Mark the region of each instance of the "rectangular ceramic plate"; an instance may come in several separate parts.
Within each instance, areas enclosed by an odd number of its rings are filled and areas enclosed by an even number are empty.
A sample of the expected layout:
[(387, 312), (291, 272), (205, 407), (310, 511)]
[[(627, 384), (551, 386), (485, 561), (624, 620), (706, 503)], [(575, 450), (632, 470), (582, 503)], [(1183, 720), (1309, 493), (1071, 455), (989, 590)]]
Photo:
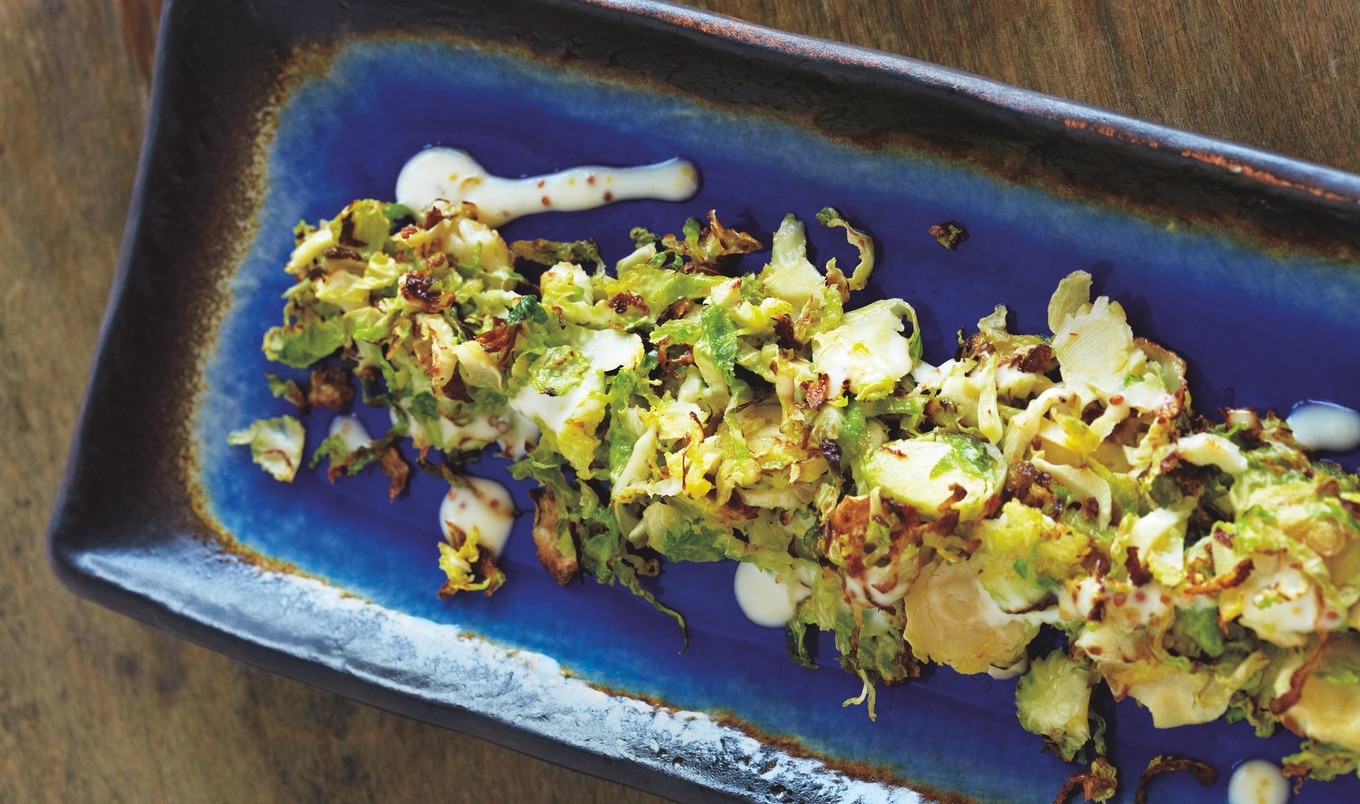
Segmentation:
[[(354, 197), (390, 197), (402, 161), (430, 143), (464, 147), (496, 175), (527, 175), (583, 164), (636, 164), (681, 155), (699, 165), (704, 185), (692, 202), (620, 204), (588, 213), (546, 213), (506, 226), (506, 237), (598, 238), (607, 260), (623, 255), (631, 226), (667, 232), (714, 208), (724, 222), (766, 236), (789, 211), (807, 220), (830, 204), (877, 236), (883, 261), (863, 299), (901, 295), (916, 304), (933, 363), (952, 354), (955, 333), (1006, 302), (1020, 331), (1043, 331), (1045, 302), (1060, 276), (1082, 268), (1129, 311), (1135, 330), (1187, 355), (1198, 409), (1238, 405), (1284, 410), (1305, 397), (1359, 406), (1360, 179), (1126, 119), (909, 60), (782, 34), (667, 6), (625, 0), (421, 2), (170, 3), (164, 22), (151, 120), (123, 260), (50, 544), (57, 572), (76, 592), (226, 653), (391, 710), (480, 735), (563, 764), (678, 797), (713, 794), (802, 799), (953, 797), (1050, 800), (1072, 771), (1014, 722), (1014, 683), (933, 671), (918, 683), (880, 691), (877, 722), (841, 702), (860, 690), (823, 642), (820, 671), (799, 668), (786, 658), (783, 633), (748, 624), (734, 607), (731, 565), (667, 566), (653, 588), (691, 623), (689, 651), (673, 623), (624, 590), (585, 582), (560, 590), (536, 564), (523, 516), (505, 555), (509, 584), (495, 595), (436, 600), (439, 480), (417, 476), (408, 496), (389, 506), (381, 476), (328, 485), (317, 471), (278, 485), (225, 443), (227, 431), (289, 409), (266, 392), (260, 334), (279, 319), (293, 224), (331, 216)], [(1113, 708), (1115, 757), (1128, 781), (1159, 751), (1191, 755), (1227, 767), (1247, 757), (1280, 758), (1298, 743), (1287, 735), (1259, 741), (1243, 723), (1156, 731), (1131, 700)], [(1157, 783), (1161, 800), (1223, 799), (1177, 773)], [(964, 224), (971, 237), (956, 251), (941, 249), (927, 229), (946, 220)], [(1355, 778), (1306, 788), (1299, 801), (1360, 797)], [(813, 232), (816, 257), (849, 259), (843, 238)], [(472, 470), (508, 482), (504, 462), (486, 458)], [(309, 419), (309, 449), (328, 423), (316, 412)], [(512, 484), (520, 508), (530, 509), (523, 484)]]

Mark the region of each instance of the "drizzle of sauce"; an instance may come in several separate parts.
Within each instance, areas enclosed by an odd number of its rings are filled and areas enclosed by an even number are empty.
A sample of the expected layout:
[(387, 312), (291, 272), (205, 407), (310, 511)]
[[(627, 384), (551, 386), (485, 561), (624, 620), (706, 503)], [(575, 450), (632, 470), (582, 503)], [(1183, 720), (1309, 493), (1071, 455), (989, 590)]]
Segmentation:
[(516, 179), (492, 176), (464, 150), (435, 146), (417, 154), (402, 167), (396, 186), (396, 201), (412, 209), (420, 209), (439, 198), (454, 202), (468, 201), (477, 206), (479, 220), (494, 228), (524, 215), (548, 211), (575, 211), (591, 209), (618, 201), (644, 199), (682, 201), (691, 198), (698, 190), (698, 174), (694, 164), (677, 157), (657, 164), (623, 168), (582, 166), (551, 174)]
[(467, 477), (465, 486), (459, 485), (452, 486), (440, 506), (439, 516), (442, 530), (447, 538), (450, 534), (450, 523), (467, 533), (475, 528), (478, 532), (478, 545), (491, 548), (496, 555), (500, 555), (510, 534), (515, 516), (513, 501), (507, 489), (500, 483), (483, 478)]
[(1353, 409), (1329, 402), (1304, 401), (1294, 407), (1286, 421), (1300, 445), (1312, 450), (1325, 450), (1335, 452), (1350, 452), (1360, 448), (1360, 413)]
[(750, 563), (743, 562), (738, 564), (734, 580), (734, 589), (738, 604), (745, 616), (755, 624), (766, 627), (784, 627), (795, 615), (795, 605), (788, 586), (779, 580), (777, 576)]
[(1235, 768), (1230, 778), (1228, 788), (1228, 804), (1285, 804), (1290, 798), (1289, 786), (1279, 767), (1273, 763), (1265, 760), (1256, 759), (1243, 762)]

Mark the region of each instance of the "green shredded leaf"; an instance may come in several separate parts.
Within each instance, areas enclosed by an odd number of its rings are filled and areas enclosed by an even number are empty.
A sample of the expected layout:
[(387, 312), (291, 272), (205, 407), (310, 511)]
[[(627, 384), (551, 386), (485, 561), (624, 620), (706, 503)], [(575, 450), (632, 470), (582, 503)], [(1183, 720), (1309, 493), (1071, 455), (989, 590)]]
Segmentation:
[(305, 431), (300, 422), (292, 416), (286, 416), (255, 421), (249, 427), (231, 432), (227, 440), (230, 445), (246, 445), (250, 447), (252, 460), (275, 478), (284, 482), (292, 482), (300, 466), (305, 436)]

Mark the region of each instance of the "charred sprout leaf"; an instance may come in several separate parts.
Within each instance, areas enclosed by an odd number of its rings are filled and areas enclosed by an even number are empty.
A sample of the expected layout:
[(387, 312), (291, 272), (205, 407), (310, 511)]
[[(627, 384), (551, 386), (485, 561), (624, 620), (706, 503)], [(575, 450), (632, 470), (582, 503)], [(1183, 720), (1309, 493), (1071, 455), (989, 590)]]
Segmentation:
[(1101, 756), (1093, 762), (1089, 771), (1075, 774), (1068, 779), (1055, 798), (1055, 804), (1062, 804), (1070, 800), (1073, 793), (1080, 789), (1086, 801), (1104, 802), (1113, 797), (1118, 788), (1117, 772), (1115, 766)]
[(1147, 788), (1153, 778), (1158, 775), (1169, 772), (1184, 771), (1192, 772), (1201, 785), (1211, 785), (1217, 780), (1217, 772), (1212, 766), (1196, 760), (1168, 755), (1158, 755), (1149, 764), (1140, 777), (1134, 796), (1135, 804), (1144, 804), (1147, 800)]
[(763, 246), (758, 240), (743, 232), (726, 228), (717, 219), (715, 211), (711, 210), (708, 215), (706, 226), (695, 219), (690, 219), (684, 228), (682, 240), (670, 234), (661, 237), (661, 243), (666, 250), (679, 256), (683, 261), (686, 269), (716, 272), (731, 258), (760, 250)]
[(307, 401), (310, 406), (318, 406), (338, 411), (352, 400), (355, 392), (350, 382), (350, 373), (343, 368), (334, 365), (312, 369), (307, 390)]
[(960, 244), (968, 238), (967, 230), (954, 222), (946, 222), (934, 225), (929, 228), (929, 234), (937, 240), (942, 247), (951, 250), (956, 250)]
[(640, 248), (654, 244), (659, 240), (658, 236), (652, 232), (642, 227), (635, 227), (630, 231), (629, 236), (635, 245)]
[(309, 408), (306, 392), (292, 379), (283, 379), (272, 373), (266, 373), (269, 388), (274, 397), (286, 399), (304, 412)]
[(439, 567), (446, 573), (446, 582), (437, 593), (440, 598), (447, 598), (461, 591), (482, 591), (490, 595), (505, 582), (504, 575), (496, 565), (494, 553), (488, 548), (483, 548), (479, 545), (480, 533), (475, 527), (466, 532), (455, 529), (449, 541), (439, 543)]
[(588, 240), (565, 242), (561, 242), (542, 239), (515, 241), (510, 244), (510, 250), (516, 257), (545, 266), (551, 266), (564, 262), (580, 265), (588, 263), (602, 268), (604, 264), (600, 256), (598, 245), (593, 241)]
[(682, 637), (680, 653), (686, 652), (688, 645), (688, 633), (685, 619), (680, 612), (660, 602), (653, 593), (643, 587), (636, 571), (630, 568), (615, 575), (620, 582), (634, 594), (644, 599), (659, 612), (672, 618), (680, 628)]
[[(315, 468), (324, 459), (328, 464), (327, 477), (330, 482), (334, 482), (341, 477), (354, 475), (375, 462), (382, 463), (389, 451), (396, 448), (392, 446), (399, 437), (398, 433), (390, 432), (382, 439), (356, 445), (342, 432), (336, 432), (322, 441), (314, 451), (309, 463), (309, 468)], [(397, 488), (395, 492), (400, 493), (401, 488)], [(384, 472), (390, 474), (384, 466)], [(402, 487), (405, 479), (403, 474)], [(392, 499), (397, 495), (393, 492)]]
[[(859, 251), (859, 261), (847, 281), (849, 290), (862, 290), (866, 285), (875, 265), (875, 254), (873, 240), (869, 235), (855, 228), (846, 221), (836, 209), (828, 207), (820, 211), (816, 217), (823, 226), (844, 228), (848, 241)], [(836, 264), (832, 259), (829, 270)]]
[(380, 469), (389, 479), (389, 502), (393, 501), (404, 492), (408, 481), (410, 470), (409, 466), (395, 445), (389, 445), (381, 453), (378, 460)]
[(867, 611), (854, 609), (840, 612), (835, 621), (836, 646), (841, 653), (840, 662), (843, 669), (859, 677), (863, 685), (860, 696), (843, 701), (843, 706), (865, 704), (870, 720), (876, 720), (876, 684), (897, 684), (918, 676), (920, 670), (907, 645), (900, 639), (900, 623), (876, 608)]
[(352, 455), (358, 455), (351, 452), (350, 447), (346, 439), (342, 434), (336, 433), (323, 440), (316, 448), (308, 465), (309, 469), (318, 466), (322, 460), (326, 460), (330, 467), (328, 471), (328, 478), (333, 482), (336, 477), (352, 472), (346, 472)]
[(557, 500), (550, 487), (542, 487), (530, 491), (535, 507), (533, 534), (539, 560), (558, 584), (564, 586), (577, 577), (579, 570), (575, 542), (571, 533), (570, 521), (561, 515)]
[(252, 460), (275, 478), (284, 482), (291, 482), (301, 464), (305, 432), (300, 422), (292, 416), (285, 416), (255, 421), (247, 428), (230, 432), (227, 442), (232, 445), (248, 445), (251, 451)]
[(1282, 759), (1284, 776), (1295, 777), (1300, 780), (1310, 778), (1322, 781), (1329, 781), (1337, 777), (1357, 773), (1360, 769), (1360, 753), (1341, 745), (1314, 740), (1303, 740), (1299, 751)]

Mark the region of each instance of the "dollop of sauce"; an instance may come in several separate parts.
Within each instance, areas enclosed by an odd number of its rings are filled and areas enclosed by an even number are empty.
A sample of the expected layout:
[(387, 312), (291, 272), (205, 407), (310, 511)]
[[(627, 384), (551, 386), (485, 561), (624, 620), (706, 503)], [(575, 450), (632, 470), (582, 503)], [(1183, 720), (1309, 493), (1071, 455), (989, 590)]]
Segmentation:
[(356, 417), (352, 415), (337, 415), (331, 421), (328, 432), (329, 436), (340, 435), (344, 442), (348, 451), (352, 453), (360, 449), (371, 445), (372, 439), (364, 424)]
[(1324, 450), (1336, 452), (1350, 452), (1360, 448), (1360, 413), (1353, 409), (1329, 402), (1305, 401), (1295, 406), (1286, 421), (1300, 445), (1311, 450)]
[(1289, 786), (1279, 767), (1270, 761), (1257, 759), (1244, 762), (1235, 768), (1230, 778), (1228, 788), (1228, 804), (1285, 804), (1290, 798)]
[(412, 209), (420, 209), (437, 199), (444, 199), (454, 203), (466, 201), (477, 205), (479, 220), (494, 228), (524, 215), (549, 211), (575, 211), (591, 209), (618, 201), (645, 199), (681, 201), (691, 198), (698, 190), (698, 171), (691, 162), (677, 158), (650, 165), (622, 168), (583, 166), (545, 175), (522, 178), (493, 177), (465, 151), (444, 147), (433, 147), (416, 154), (401, 169), (396, 186), (396, 201)]
[(451, 535), (451, 524), (466, 532), (478, 529), (478, 545), (491, 548), (496, 555), (501, 554), (511, 532), (515, 516), (514, 504), (509, 492), (502, 484), (488, 479), (468, 477), (465, 485), (453, 485), (441, 503), (439, 514), (441, 526), (446, 538)]
[(766, 627), (784, 627), (795, 615), (795, 606), (788, 587), (778, 579), (776, 575), (749, 563), (743, 562), (738, 564), (734, 580), (734, 589), (738, 604), (745, 616), (755, 624)]

